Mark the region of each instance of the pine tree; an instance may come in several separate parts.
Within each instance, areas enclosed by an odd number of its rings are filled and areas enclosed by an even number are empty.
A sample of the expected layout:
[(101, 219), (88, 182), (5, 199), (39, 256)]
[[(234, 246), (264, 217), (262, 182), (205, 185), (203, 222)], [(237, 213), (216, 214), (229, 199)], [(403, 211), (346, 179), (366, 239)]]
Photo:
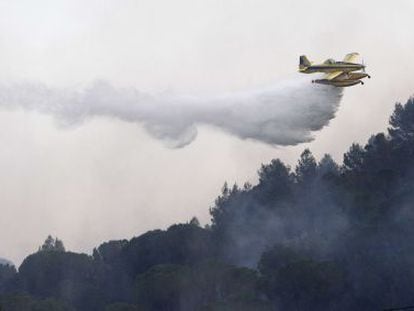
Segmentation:
[(48, 236), (41, 247), (39, 247), (39, 251), (54, 251), (65, 252), (65, 248), (63, 242), (57, 238), (55, 239), (50, 235), (48, 235)]
[(302, 153), (299, 160), (295, 170), (296, 176), (296, 180), (300, 183), (308, 183), (312, 181), (315, 177), (316, 175), (317, 164), (315, 159), (313, 155), (309, 149), (305, 149)]

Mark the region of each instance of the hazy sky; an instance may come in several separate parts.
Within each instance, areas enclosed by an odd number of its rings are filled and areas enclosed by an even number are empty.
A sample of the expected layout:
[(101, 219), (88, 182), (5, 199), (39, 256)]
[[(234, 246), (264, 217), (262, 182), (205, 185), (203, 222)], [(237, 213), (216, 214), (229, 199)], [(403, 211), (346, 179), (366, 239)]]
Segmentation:
[(395, 101), (404, 101), (414, 93), (414, 34), (414, 1), (345, 1), (207, 0), (63, 1), (57, 0), (19, 1), (0, 0), (0, 83), (28, 81), (63, 88), (82, 87), (102, 78), (119, 87), (132, 87), (149, 92), (204, 93), (243, 90), (297, 76), (298, 56), (306, 53), (311, 60), (321, 61), (328, 57), (341, 58), (348, 52), (358, 51), (363, 56), (372, 79), (364, 85), (346, 89), (337, 116), (328, 127), (315, 134), (315, 142), (292, 147), (273, 147), (258, 142), (242, 140), (208, 127), (202, 127), (195, 142), (183, 149), (169, 149), (149, 136), (139, 125), (106, 118), (96, 119), (77, 127), (62, 129), (48, 116), (21, 110), (0, 110), (0, 235), (0, 256), (19, 262), (29, 253), (35, 251), (48, 234), (59, 236), (69, 250), (90, 252), (93, 247), (108, 239), (128, 238), (153, 228), (163, 228), (175, 222), (186, 221), (195, 215), (204, 223), (209, 221), (208, 211), (224, 182), (255, 182), (258, 167), (276, 156), (293, 165), (301, 151), (308, 146), (318, 158), (325, 152), (331, 153), (339, 162), (352, 141), (363, 142), (373, 133), (385, 130)]

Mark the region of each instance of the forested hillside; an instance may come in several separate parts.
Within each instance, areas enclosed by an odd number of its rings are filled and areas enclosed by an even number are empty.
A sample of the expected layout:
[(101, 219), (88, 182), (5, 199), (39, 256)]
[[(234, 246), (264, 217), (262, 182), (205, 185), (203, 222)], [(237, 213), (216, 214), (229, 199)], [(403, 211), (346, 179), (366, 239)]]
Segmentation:
[(353, 143), (340, 166), (327, 154), (318, 162), (309, 150), (305, 150), (293, 169), (276, 159), (258, 169), (259, 181), (257, 185), (230, 186), (226, 184), (210, 210), (212, 223), (202, 229), (195, 217), (187, 223), (173, 225), (166, 230), (153, 230), (132, 239), (105, 242), (96, 248), (91, 256), (66, 251), (62, 241), (49, 237), (36, 253), (29, 255), (17, 270), (10, 265), (0, 265), (0, 306), (3, 311), (47, 310), (116, 311), (270, 310), (379, 310), (394, 307), (414, 305), (414, 98), (404, 105), (396, 104), (386, 132), (373, 135), (364, 147)]

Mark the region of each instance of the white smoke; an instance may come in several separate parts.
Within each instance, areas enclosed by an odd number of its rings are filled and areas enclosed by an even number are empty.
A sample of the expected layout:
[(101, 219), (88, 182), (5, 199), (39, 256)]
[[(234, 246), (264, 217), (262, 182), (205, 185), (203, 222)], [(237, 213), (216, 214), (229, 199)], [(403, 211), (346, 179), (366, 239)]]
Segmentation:
[(129, 122), (141, 123), (151, 135), (162, 140), (171, 147), (182, 147), (192, 142), (197, 137), (197, 125), (203, 124), (216, 127), (244, 139), (252, 139), (274, 145), (292, 145), (313, 140), (312, 132), (322, 129), (334, 116), (343, 93), (340, 88), (312, 84), (309, 79), (296, 79), (277, 83), (269, 87), (243, 92), (228, 93), (215, 96), (182, 96), (170, 94), (147, 94), (134, 89), (118, 89), (105, 82), (100, 81), (83, 90), (63, 89), (52, 88), (39, 84), (24, 83), (0, 84), (0, 107), (8, 109), (20, 108), (55, 116), (61, 125), (76, 125), (95, 117), (113, 117)]

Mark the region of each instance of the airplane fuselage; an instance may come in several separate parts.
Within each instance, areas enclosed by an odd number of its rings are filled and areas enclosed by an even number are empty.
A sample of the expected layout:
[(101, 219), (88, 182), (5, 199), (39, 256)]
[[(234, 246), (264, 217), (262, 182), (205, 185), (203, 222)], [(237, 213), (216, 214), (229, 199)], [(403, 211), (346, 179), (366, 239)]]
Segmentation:
[(338, 71), (349, 72), (361, 70), (365, 68), (366, 67), (362, 64), (353, 63), (345, 62), (336, 62), (332, 64), (323, 64), (311, 65), (306, 67), (299, 70), (302, 73), (307, 73), (326, 72), (324, 73)]

